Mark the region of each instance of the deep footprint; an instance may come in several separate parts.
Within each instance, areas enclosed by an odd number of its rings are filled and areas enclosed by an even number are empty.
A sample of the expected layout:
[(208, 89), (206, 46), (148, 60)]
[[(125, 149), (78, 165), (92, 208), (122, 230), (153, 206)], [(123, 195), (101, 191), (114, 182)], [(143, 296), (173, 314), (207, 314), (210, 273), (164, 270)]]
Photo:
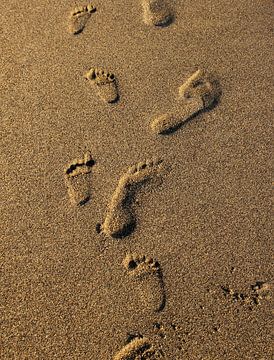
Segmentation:
[(165, 297), (165, 292), (162, 271), (159, 262), (150, 257), (147, 257), (143, 255), (133, 254), (129, 254), (124, 258), (123, 264), (126, 269), (128, 273), (136, 282), (136, 286), (137, 290), (140, 294), (145, 306), (151, 310), (158, 312), (164, 309), (166, 300)]
[(165, 0), (142, 0), (143, 12), (143, 18), (144, 22), (148, 25), (161, 26), (165, 26), (169, 25), (172, 21), (173, 19), (173, 15), (167, 4)]
[(119, 98), (119, 95), (117, 86), (116, 79), (113, 73), (105, 71), (106, 70), (101, 69), (91, 68), (85, 75), (85, 77), (90, 83), (91, 84), (98, 95), (103, 101), (108, 103), (112, 103), (116, 102)]
[(188, 78), (186, 82), (179, 87), (179, 98), (181, 102), (181, 107), (180, 111), (171, 111), (161, 115), (152, 120), (150, 125), (153, 133), (165, 135), (175, 131), (185, 123), (201, 112), (212, 108), (216, 105), (221, 95), (221, 90), (220, 85), (216, 78), (202, 70), (198, 70)]
[(81, 206), (87, 203), (90, 199), (91, 194), (90, 193), (89, 174), (90, 174), (95, 163), (91, 156), (92, 155), (88, 152), (84, 154), (83, 159), (77, 159), (73, 161), (66, 167), (64, 171), (65, 183), (67, 187), (68, 191), (69, 198), (72, 205)]
[(92, 13), (96, 11), (96, 9), (90, 2), (89, 4), (85, 6), (81, 6), (77, 7), (71, 12), (69, 20), (69, 32), (75, 35), (81, 33), (84, 29)]
[(126, 345), (114, 356), (113, 360), (129, 360), (154, 359), (154, 355), (156, 355), (156, 351), (152, 343), (148, 339), (144, 337), (145, 338), (137, 338), (133, 339), (130, 343)]
[(129, 168), (127, 172), (120, 178), (118, 185), (112, 196), (110, 203), (108, 206), (105, 220), (101, 227), (101, 231), (105, 234), (114, 238), (121, 238), (127, 236), (134, 230), (136, 223), (136, 219), (132, 209), (132, 204), (135, 198), (135, 195), (140, 185), (162, 175), (164, 170), (163, 164), (161, 160), (151, 161), (141, 162)]

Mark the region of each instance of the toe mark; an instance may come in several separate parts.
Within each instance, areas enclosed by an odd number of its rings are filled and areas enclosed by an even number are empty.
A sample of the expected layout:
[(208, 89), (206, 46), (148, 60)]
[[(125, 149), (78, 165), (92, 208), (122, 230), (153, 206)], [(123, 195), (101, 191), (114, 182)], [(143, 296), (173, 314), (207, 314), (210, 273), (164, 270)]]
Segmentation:
[(96, 224), (96, 228), (95, 228), (97, 233), (100, 234), (102, 231), (102, 225), (99, 223)]
[(136, 261), (132, 260), (128, 263), (128, 269), (131, 270), (135, 269), (137, 266), (137, 265)]

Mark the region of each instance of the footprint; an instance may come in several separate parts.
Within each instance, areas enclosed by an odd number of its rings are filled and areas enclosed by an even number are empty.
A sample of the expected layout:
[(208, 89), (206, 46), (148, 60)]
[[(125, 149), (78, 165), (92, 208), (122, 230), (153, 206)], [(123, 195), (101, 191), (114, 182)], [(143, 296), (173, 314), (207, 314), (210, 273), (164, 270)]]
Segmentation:
[(173, 15), (168, 6), (165, 0), (142, 0), (143, 11), (144, 15), (143, 16), (144, 22), (148, 25), (161, 26), (165, 26), (169, 25), (172, 21), (173, 19)]
[(110, 72), (106, 72), (105, 70), (101, 69), (92, 68), (85, 74), (85, 78), (90, 81), (91, 85), (92, 85), (99, 96), (102, 100), (108, 103), (113, 103), (117, 101), (119, 97), (116, 81), (114, 74)]
[(162, 271), (159, 262), (155, 260), (150, 257), (145, 256), (136, 254), (130, 254), (125, 257), (123, 263), (124, 267), (128, 270), (129, 275), (133, 277), (136, 282), (137, 287), (142, 299), (147, 307), (152, 310), (158, 312), (164, 309), (166, 300), (165, 298), (165, 294)]
[(208, 73), (204, 70), (199, 69), (188, 78), (179, 88), (179, 97), (183, 99), (189, 100), (197, 98), (202, 99), (204, 108), (210, 108), (219, 98), (221, 94), (220, 84), (216, 78), (212, 74)]
[(92, 13), (96, 11), (96, 8), (90, 3), (84, 6), (79, 6), (77, 7), (71, 12), (69, 20), (69, 32), (76, 35), (77, 34), (81, 33), (84, 29)]
[(207, 109), (211, 109), (218, 101), (221, 95), (220, 85), (216, 78), (202, 70), (198, 70), (188, 78), (179, 88), (179, 98), (182, 103), (180, 111), (172, 111), (161, 115), (152, 120), (150, 125), (153, 132), (157, 134), (168, 134), (176, 130), (186, 122), (190, 120), (199, 113)]
[(106, 216), (104, 223), (101, 226), (101, 232), (114, 238), (121, 238), (130, 234), (134, 229), (136, 224), (136, 220), (132, 210), (132, 204), (134, 200), (136, 192), (141, 185), (155, 178), (160, 177), (163, 173), (164, 168), (161, 160), (154, 161), (150, 160), (149, 161), (141, 162), (129, 168), (127, 172), (121, 177), (109, 203)]
[(73, 161), (66, 167), (64, 171), (65, 181), (68, 191), (70, 202), (74, 205), (80, 206), (86, 204), (90, 199), (90, 195), (89, 174), (91, 170), (95, 163), (91, 156), (92, 155), (88, 152), (84, 154), (83, 159), (77, 159)]
[(126, 345), (114, 356), (113, 360), (134, 360), (151, 359), (155, 359), (154, 355), (156, 355), (156, 351), (152, 343), (150, 342), (148, 338), (142, 337), (144, 338), (134, 338), (131, 342)]
[(180, 111), (173, 111), (162, 114), (158, 116), (152, 120), (150, 125), (151, 129), (155, 134), (160, 135), (167, 135), (175, 131), (181, 127), (185, 123), (190, 120), (202, 110), (203, 106), (203, 102), (199, 99), (194, 99), (184, 103)]
[(255, 284), (250, 287), (251, 291), (249, 293), (245, 293), (231, 289), (229, 286), (221, 286), (222, 291), (225, 297), (229, 300), (234, 303), (238, 303), (242, 305), (248, 305), (251, 310), (254, 306), (262, 305), (262, 301), (267, 300), (271, 300), (271, 284), (266, 282), (261, 281), (257, 281)]

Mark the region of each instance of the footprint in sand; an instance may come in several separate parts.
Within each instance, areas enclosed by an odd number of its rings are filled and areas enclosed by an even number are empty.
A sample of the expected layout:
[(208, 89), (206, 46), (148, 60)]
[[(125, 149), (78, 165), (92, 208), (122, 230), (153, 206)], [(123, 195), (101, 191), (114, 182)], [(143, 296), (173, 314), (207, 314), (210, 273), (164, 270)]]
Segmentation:
[(166, 300), (165, 297), (165, 292), (162, 271), (159, 262), (150, 257), (147, 257), (143, 255), (133, 254), (129, 254), (124, 258), (123, 264), (126, 269), (131, 277), (133, 278), (136, 283), (136, 289), (139, 293), (142, 300), (143, 300), (146, 307), (154, 311), (158, 312), (164, 309)]
[(90, 3), (84, 6), (79, 6), (74, 9), (71, 13), (69, 19), (69, 32), (76, 35), (77, 34), (81, 33), (84, 29), (92, 13), (96, 11), (96, 8)]
[(116, 79), (113, 73), (109, 72), (107, 72), (102, 69), (92, 68), (85, 74), (85, 78), (90, 81), (90, 83), (93, 87), (100, 98), (105, 102), (109, 103), (113, 103), (117, 101), (119, 97), (117, 86)]
[(138, 338), (135, 338), (126, 345), (114, 356), (113, 360), (133, 360), (150, 359), (152, 360), (158, 358), (157, 355), (157, 350), (156, 350), (154, 345), (149, 341), (149, 339), (144, 337), (142, 338), (136, 337)]
[(127, 172), (121, 177), (109, 203), (106, 216), (104, 223), (100, 226), (100, 231), (109, 236), (116, 238), (121, 238), (130, 234), (135, 229), (136, 221), (132, 208), (132, 204), (134, 200), (136, 192), (141, 185), (151, 180), (158, 178), (162, 175), (164, 170), (163, 164), (162, 160), (150, 161), (141, 162), (129, 168)]
[(198, 70), (188, 78), (186, 82), (179, 87), (179, 98), (181, 102), (181, 109), (178, 111), (171, 111), (161, 115), (153, 119), (150, 124), (152, 131), (157, 134), (168, 134), (176, 130), (186, 122), (193, 118), (194, 116), (203, 111), (214, 107), (218, 101), (221, 95), (220, 85), (216, 78), (202, 70)]
[(144, 22), (148, 25), (161, 26), (165, 26), (169, 25), (172, 21), (173, 19), (173, 15), (167, 4), (165, 0), (142, 0), (143, 12), (143, 16)]
[(91, 170), (95, 163), (91, 156), (92, 155), (88, 152), (84, 154), (83, 159), (77, 159), (73, 161), (66, 167), (64, 171), (65, 181), (68, 191), (69, 198), (72, 205), (80, 206), (86, 204), (90, 199), (90, 185), (89, 183)]

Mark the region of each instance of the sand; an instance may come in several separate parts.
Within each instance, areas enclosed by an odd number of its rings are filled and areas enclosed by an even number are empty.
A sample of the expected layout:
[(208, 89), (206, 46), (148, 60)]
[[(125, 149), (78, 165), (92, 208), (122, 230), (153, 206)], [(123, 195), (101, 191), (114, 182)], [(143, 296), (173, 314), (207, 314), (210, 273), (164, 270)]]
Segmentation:
[[(271, 256), (270, 194), (271, 190), (270, 142), (271, 138), (271, 18), (273, 7), (272, 1), (230, 0), (166, 1), (166, 7), (152, 1), (144, 6), (141, 0), (96, 0), (93, 8), (86, 2), (44, 0), (34, 1), (2, 0), (1, 5), (1, 90), (0, 150), (1, 326), (0, 359), (87, 359), (94, 360), (146, 358), (172, 360), (271, 359), (271, 310), (273, 295)], [(194, 91), (188, 99), (178, 97), (180, 88), (198, 69), (211, 74), (221, 85), (221, 96), (211, 108), (203, 109), (178, 124), (178, 114), (185, 114), (184, 101), (199, 101), (202, 91)], [(106, 225), (109, 219), (119, 218), (117, 208), (130, 215), (130, 227), (118, 222), (118, 229), (128, 229), (115, 235)], [(176, 127), (172, 132), (153, 131), (151, 120), (164, 116), (175, 121)], [(157, 158), (166, 170), (156, 180), (139, 174)], [(89, 69), (98, 69), (98, 81), (84, 79)], [(112, 200), (119, 187), (119, 201)], [(82, 19), (77, 11), (85, 11)], [(135, 175), (127, 175), (130, 168)]]

